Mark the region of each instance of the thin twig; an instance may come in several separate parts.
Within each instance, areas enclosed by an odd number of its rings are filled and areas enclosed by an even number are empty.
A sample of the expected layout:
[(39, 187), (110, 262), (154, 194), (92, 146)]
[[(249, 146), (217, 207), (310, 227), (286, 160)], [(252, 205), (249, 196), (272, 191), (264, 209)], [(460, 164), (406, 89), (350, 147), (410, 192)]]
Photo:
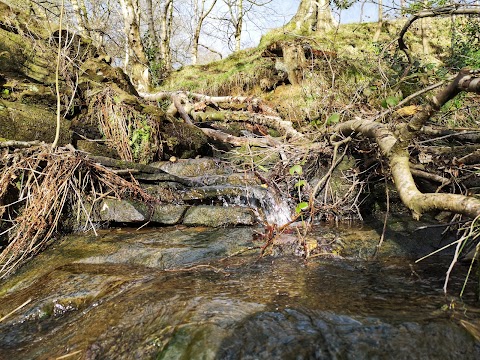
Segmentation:
[(60, 134), (61, 120), (61, 101), (59, 85), (59, 74), (60, 64), (62, 45), (61, 43), (62, 39), (62, 25), (65, 6), (65, 0), (62, 0), (60, 9), (59, 28), (58, 32), (59, 36), (58, 41), (58, 48), (56, 64), (55, 79), (55, 85), (57, 101), (56, 118), (56, 131), (55, 138), (52, 144), (52, 149), (56, 148), (58, 144)]
[(25, 306), (29, 304), (32, 300), (32, 298), (30, 298), (22, 304), (13, 310), (12, 311), (1, 318), (0, 319), (0, 323), (2, 322), (15, 313), (21, 309)]
[(379, 242), (376, 247), (375, 251), (373, 255), (373, 259), (377, 259), (376, 258), (383, 243), (384, 242), (387, 226), (388, 217), (390, 209), (390, 201), (387, 177), (384, 178), (385, 182), (386, 203), (386, 211), (383, 224), (382, 233)]
[[(391, 113), (395, 110), (401, 107), (413, 99), (427, 92), (442, 86), (445, 82), (447, 80), (442, 80), (442, 81), (427, 87), (408, 96), (401, 101), (396, 105), (386, 110), (373, 118), (373, 121), (377, 121), (384, 118), (387, 115)], [(454, 78), (453, 77), (446, 79), (450, 81)]]

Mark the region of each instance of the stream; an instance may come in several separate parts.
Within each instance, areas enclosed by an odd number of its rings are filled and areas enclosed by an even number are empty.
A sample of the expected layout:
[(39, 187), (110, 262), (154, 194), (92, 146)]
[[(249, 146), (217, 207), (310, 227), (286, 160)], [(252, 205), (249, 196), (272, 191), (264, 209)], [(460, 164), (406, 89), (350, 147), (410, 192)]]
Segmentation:
[[(480, 359), (480, 346), (474, 335), (480, 321), (480, 314), (475, 306), (474, 285), (470, 284), (463, 299), (444, 295), (442, 289), (450, 257), (436, 256), (417, 264), (407, 257), (381, 257), (375, 261), (355, 257), (319, 256), (306, 260), (289, 254), (260, 258), (258, 249), (263, 243), (254, 233), (260, 230), (251, 227), (219, 228), (174, 226), (154, 229), (121, 229), (103, 230), (97, 238), (93, 234), (68, 236), (38, 256), (0, 286), (0, 317), (12, 313), (0, 322), (0, 359), (402, 359)], [(345, 238), (354, 234), (370, 234), (368, 228), (353, 225), (347, 228), (322, 227), (311, 234), (318, 239)], [(461, 265), (453, 274), (449, 287), (451, 295), (459, 294), (468, 266)]]

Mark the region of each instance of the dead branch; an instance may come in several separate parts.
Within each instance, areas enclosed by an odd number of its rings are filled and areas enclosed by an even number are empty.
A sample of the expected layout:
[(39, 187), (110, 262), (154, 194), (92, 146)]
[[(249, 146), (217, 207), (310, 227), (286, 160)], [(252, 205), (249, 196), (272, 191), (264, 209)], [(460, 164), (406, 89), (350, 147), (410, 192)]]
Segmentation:
[(25, 148), (37, 146), (42, 145), (43, 143), (39, 141), (22, 141), (9, 140), (5, 141), (0, 141), (0, 148), (9, 148), (7, 147), (16, 148)]
[(267, 147), (278, 146), (280, 143), (271, 137), (270, 136), (262, 137), (239, 137), (224, 133), (218, 130), (207, 128), (200, 128), (207, 136), (211, 138), (222, 142), (231, 144), (238, 147), (245, 146), (250, 146)]
[(413, 137), (426, 123), (434, 114), (438, 112), (443, 105), (463, 91), (476, 92), (480, 92), (480, 78), (474, 76), (480, 74), (479, 70), (462, 69), (448, 86), (433, 97), (423, 109), (414, 115), (407, 125), (407, 126), (400, 128), (399, 132), (397, 136), (400, 144), (404, 147), (406, 143), (409, 143)]
[[(5, 277), (26, 260), (40, 251), (54, 236), (67, 204), (73, 205), (76, 201), (82, 203), (87, 196), (93, 203), (107, 193), (118, 198), (129, 197), (139, 199), (148, 204), (154, 203), (159, 200), (148, 194), (134, 182), (130, 182), (122, 178), (103, 166), (89, 159), (83, 153), (71, 151), (67, 148), (57, 148), (50, 152), (45, 151), (44, 146), (37, 149), (18, 150), (1, 158), (0, 187), (0, 202), (5, 203), (6, 189), (21, 176), (29, 180), (20, 183), (19, 199), (16, 203), (22, 203), (22, 208), (18, 215), (13, 220), (12, 226), (7, 230), (8, 236), (8, 243), (0, 253), (0, 279)], [(0, 208), (1, 213), (12, 203)], [(86, 218), (90, 215), (84, 207)]]
[(350, 136), (346, 138), (338, 141), (332, 144), (334, 145), (333, 156), (331, 166), (327, 172), (317, 183), (311, 192), (309, 199), (309, 206), (312, 212), (314, 209), (314, 201), (316, 196), (318, 192), (322, 190), (324, 185), (331, 176), (336, 167), (340, 164), (346, 154), (348, 146), (346, 146), (342, 154), (341, 154), (337, 160), (338, 151), (339, 147), (343, 145), (348, 145), (351, 140)]
[(416, 168), (411, 165), (410, 170), (413, 176), (416, 177), (421, 178), (435, 182), (442, 184), (440, 185), (445, 185), (450, 183), (451, 181), (448, 179), (444, 177), (424, 171)]
[[(290, 121), (283, 120), (280, 116), (276, 115), (275, 111), (266, 105), (261, 103), (259, 99), (250, 97), (228, 96), (209, 96), (201, 94), (188, 92), (174, 92), (162, 91), (155, 93), (138, 93), (141, 97), (147, 100), (154, 101), (169, 99), (174, 103), (175, 107), (184, 121), (188, 123), (193, 124), (190, 117), (191, 116), (196, 120), (200, 119), (203, 121), (244, 121), (269, 127), (278, 131), (288, 139), (295, 140), (300, 140), (306, 137), (295, 129)], [(197, 107), (192, 106), (189, 114), (181, 102), (181, 97), (191, 98), (204, 104), (215, 104), (215, 106), (222, 108), (219, 104), (226, 103), (230, 104), (234, 103), (245, 103), (249, 104), (247, 111), (219, 111), (211, 114), (193, 110)], [(212, 136), (217, 136), (217, 140), (220, 140), (221, 135), (215, 135), (212, 131)]]
[(442, 80), (442, 81), (439, 82), (435, 84), (429, 86), (406, 97), (396, 105), (384, 111), (375, 117), (375, 120), (381, 120), (387, 115), (402, 107), (404, 105), (415, 98), (427, 92), (435, 89), (441, 86), (446, 82)]
[(468, 196), (453, 194), (428, 193), (424, 194), (419, 191), (414, 181), (410, 167), (408, 148), (411, 141), (416, 134), (435, 113), (448, 101), (452, 99), (462, 91), (469, 91), (478, 92), (480, 80), (474, 76), (480, 73), (476, 70), (462, 69), (448, 86), (433, 97), (427, 105), (411, 119), (409, 123), (394, 134), (385, 125), (369, 120), (352, 120), (337, 125), (335, 130), (342, 136), (353, 136), (356, 132), (375, 140), (379, 146), (380, 152), (388, 161), (394, 182), (402, 201), (412, 212), (415, 218), (419, 218), (423, 213), (433, 210), (442, 210), (462, 214), (474, 218), (480, 215), (480, 200)]
[(480, 14), (480, 8), (471, 6), (465, 7), (459, 4), (455, 4), (447, 6), (433, 9), (430, 9), (421, 11), (410, 17), (400, 32), (398, 38), (398, 42), (400, 50), (407, 50), (408, 48), (405, 43), (403, 37), (410, 27), (416, 20), (424, 18), (457, 15), (476, 15)]
[(453, 4), (448, 6), (437, 8), (431, 9), (427, 9), (419, 12), (411, 17), (404, 26), (400, 32), (398, 37), (398, 41), (399, 49), (404, 52), (407, 58), (408, 64), (409, 64), (402, 74), (402, 79), (408, 73), (410, 69), (413, 64), (413, 61), (408, 48), (404, 41), (404, 36), (405, 34), (413, 23), (414, 22), (419, 19), (431, 17), (449, 16), (456, 15), (471, 15), (480, 14), (480, 7), (470, 6), (465, 7), (459, 4)]
[(140, 92), (139, 96), (146, 100), (153, 101), (157, 101), (171, 99), (173, 95), (185, 94), (185, 95), (198, 101), (214, 104), (223, 103), (243, 103), (248, 102), (257, 103), (261, 100), (254, 98), (250, 97), (234, 96), (210, 96), (202, 94), (185, 91), (162, 91), (160, 92), (152, 93)]
[(179, 113), (182, 118), (187, 124), (194, 125), (190, 117), (187, 113), (182, 103), (179, 95), (175, 93), (171, 94), (171, 99), (175, 107)]
[(457, 159), (457, 163), (467, 165), (471, 165), (480, 163), (480, 149), (472, 153), (462, 157), (463, 158)]
[(480, 130), (475, 128), (455, 128), (451, 129), (437, 128), (430, 126), (424, 126), (421, 130), (422, 134), (433, 137), (433, 138), (421, 141), (420, 143), (430, 142), (438, 140), (447, 139), (452, 139), (457, 141), (461, 141), (462, 143), (467, 142), (477, 143), (480, 142)]

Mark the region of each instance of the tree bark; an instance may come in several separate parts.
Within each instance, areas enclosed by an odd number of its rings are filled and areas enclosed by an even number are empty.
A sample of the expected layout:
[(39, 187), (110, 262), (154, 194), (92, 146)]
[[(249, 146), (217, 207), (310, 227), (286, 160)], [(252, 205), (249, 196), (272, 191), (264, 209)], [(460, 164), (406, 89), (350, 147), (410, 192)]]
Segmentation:
[(130, 76), (132, 81), (139, 91), (148, 91), (150, 84), (150, 79), (148, 65), (148, 61), (142, 44), (139, 26), (139, 13), (138, 0), (120, 0), (124, 22), (124, 29), (126, 37), (126, 56), (125, 67)]
[(235, 24), (235, 50), (236, 52), (240, 51), (241, 47), (241, 38), (243, 23), (243, 0), (239, 0), (237, 7), (239, 9), (237, 10), (238, 16), (237, 20)]
[(193, 65), (196, 65), (198, 62), (198, 53), (200, 36), (202, 27), (205, 20), (209, 15), (213, 9), (217, 1), (218, 0), (212, 0), (210, 7), (206, 8), (206, 0), (202, 0), (200, 4), (197, 2), (201, 0), (196, 0), (195, 1), (194, 15), (196, 18), (195, 29), (194, 31), (192, 44), (191, 59)]
[(87, 14), (85, 4), (83, 0), (71, 0), (71, 2), (79, 31), (80, 34), (85, 37), (88, 38), (90, 37), (90, 34), (88, 26)]
[(160, 35), (160, 52), (162, 59), (164, 62), (164, 67), (168, 72), (172, 67), (171, 53), (170, 44), (170, 40), (172, 32), (173, 16), (173, 0), (167, 0), (164, 5), (161, 11), (160, 22), (160, 28), (161, 26)]
[(377, 28), (372, 41), (374, 42), (378, 42), (381, 32), (383, 25), (383, 7), (382, 0), (378, 0), (378, 21)]
[(151, 47), (157, 46), (158, 42), (159, 43), (156, 30), (155, 29), (155, 24), (153, 6), (152, 0), (146, 0), (146, 12), (148, 28), (148, 31), (150, 46)]
[(299, 31), (303, 30), (307, 32), (324, 32), (333, 28), (334, 24), (330, 7), (330, 0), (302, 0), (296, 13), (289, 24), (294, 24), (296, 30)]

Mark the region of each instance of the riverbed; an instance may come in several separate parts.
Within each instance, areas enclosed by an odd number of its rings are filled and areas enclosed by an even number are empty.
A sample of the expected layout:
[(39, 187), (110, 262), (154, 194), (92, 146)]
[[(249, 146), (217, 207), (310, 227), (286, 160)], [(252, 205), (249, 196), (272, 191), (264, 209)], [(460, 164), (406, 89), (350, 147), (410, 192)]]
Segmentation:
[(367, 359), (480, 359), (480, 345), (475, 336), (480, 320), (480, 315), (475, 300), (476, 283), (471, 280), (462, 299), (458, 297), (468, 268), (467, 264), (456, 266), (449, 284), (449, 294), (445, 295), (442, 289), (451, 256), (437, 255), (419, 263), (409, 256), (386, 256), (373, 259), (336, 254), (331, 239), (344, 240), (369, 229), (350, 227), (311, 232), (323, 244), (329, 244), (331, 253), (305, 258), (288, 254), (259, 257), (263, 239), (253, 227), (213, 228), (179, 226), (151, 229), (114, 229), (101, 231), (99, 235), (84, 234), (67, 237), (55, 244), (0, 286), (0, 318), (10, 313), (0, 324), (0, 359)]

